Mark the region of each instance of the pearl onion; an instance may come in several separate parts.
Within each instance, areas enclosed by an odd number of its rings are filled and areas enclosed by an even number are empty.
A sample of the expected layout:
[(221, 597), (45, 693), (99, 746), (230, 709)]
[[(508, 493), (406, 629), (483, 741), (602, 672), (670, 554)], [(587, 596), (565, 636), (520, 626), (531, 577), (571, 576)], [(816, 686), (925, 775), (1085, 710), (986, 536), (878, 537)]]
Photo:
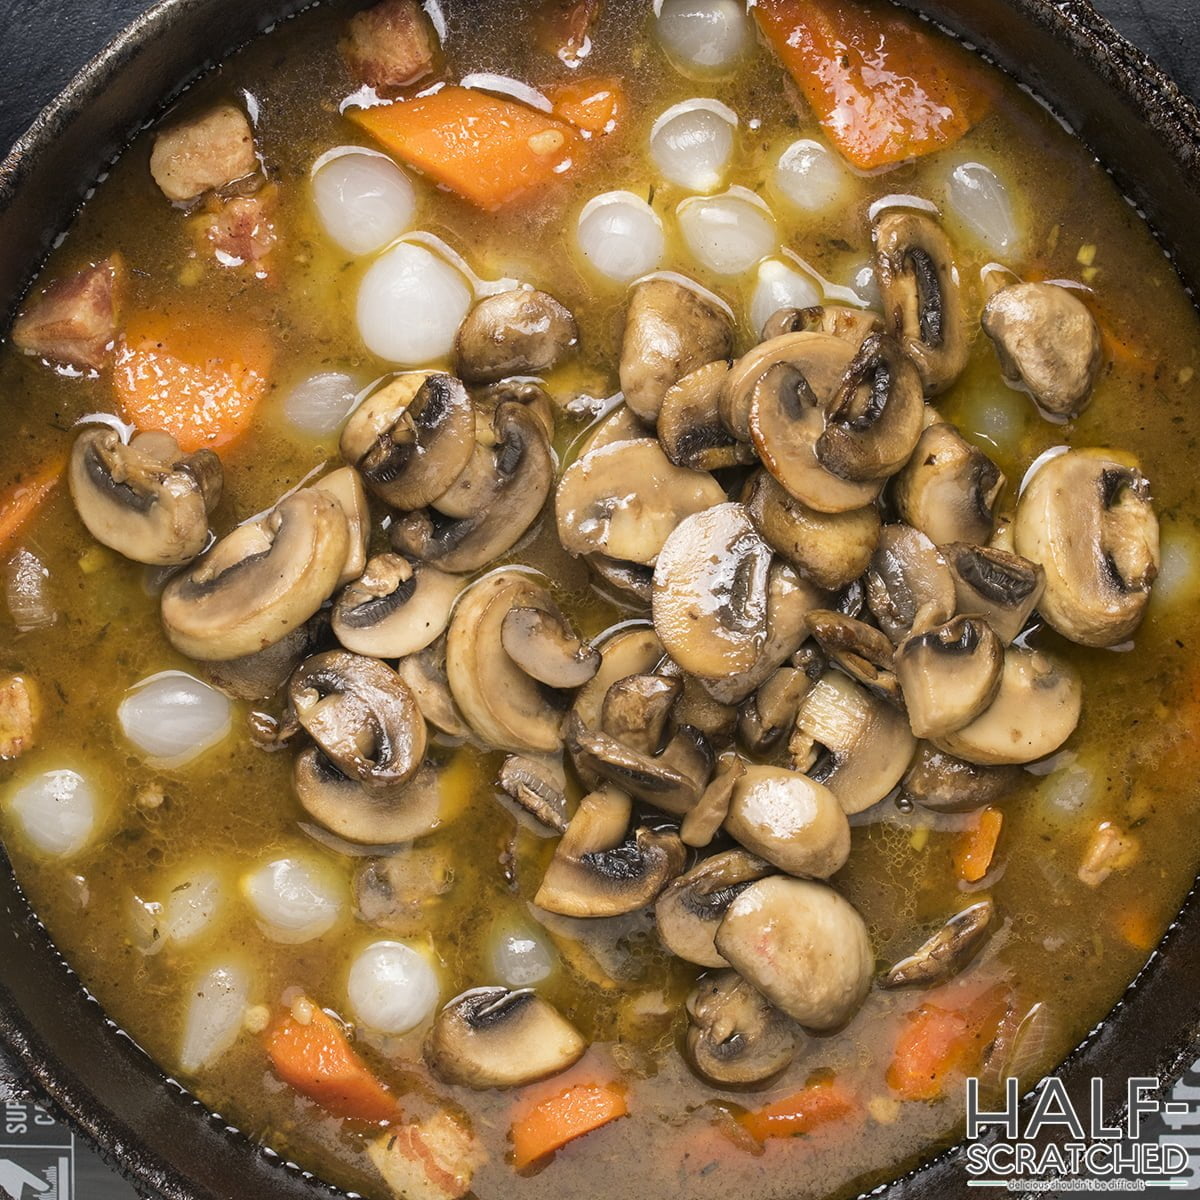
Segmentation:
[(655, 6), (657, 38), (675, 68), (685, 74), (707, 76), (728, 74), (750, 45), (751, 34), (743, 5), (737, 0), (656, 0)]
[(492, 968), (499, 980), (509, 987), (517, 988), (531, 986), (543, 980), (553, 972), (554, 957), (544, 940), (531, 931), (523, 928), (508, 928), (496, 932), (493, 937), (491, 952)]
[(414, 1028), (431, 1016), (438, 1003), (439, 987), (437, 976), (426, 958), (406, 944), (393, 941), (379, 941), (368, 946), (356, 957), (349, 971), (347, 990), (349, 1002), (357, 1020), (376, 1031), (387, 1034), (402, 1034)]
[(339, 372), (323, 372), (311, 376), (295, 385), (283, 401), (283, 410), (286, 420), (297, 429), (314, 437), (325, 436), (338, 430), (355, 405), (360, 386), (349, 375)]
[(234, 963), (212, 967), (187, 988), (187, 994), (191, 997), (185, 1018), (179, 1060), (181, 1069), (189, 1075), (211, 1065), (233, 1045), (243, 1027), (243, 1018), (249, 997), (250, 977), (246, 970)]
[(966, 162), (953, 167), (945, 186), (946, 211), (949, 218), (977, 240), (991, 253), (1004, 256), (1017, 250), (1022, 240), (1008, 189), (991, 168), (976, 162)]
[(75, 854), (86, 846), (93, 834), (97, 820), (97, 801), (91, 786), (84, 777), (72, 770), (51, 770), (34, 777), (8, 796), (7, 807), (15, 816), (24, 834), (37, 849), (54, 856), (65, 857)]
[(778, 241), (774, 219), (763, 201), (747, 189), (735, 187), (717, 196), (688, 198), (676, 210), (680, 231), (690, 252), (703, 266), (720, 275), (740, 274), (771, 253)]
[(615, 191), (596, 196), (585, 205), (579, 216), (576, 237), (581, 254), (599, 274), (612, 281), (627, 283), (653, 270), (661, 261), (665, 248), (665, 240), (661, 220), (646, 202), (631, 192)]
[(163, 767), (174, 768), (185, 765), (229, 735), (232, 723), (232, 704), (226, 696), (202, 681), (182, 671), (165, 671), (142, 680), (129, 691), (118, 707), (118, 717), (125, 736), (146, 755), (149, 761)]
[(670, 107), (659, 116), (652, 127), (650, 137), (651, 156), (666, 180), (695, 192), (710, 192), (722, 184), (734, 147), (734, 135), (738, 122), (737, 114), (719, 101), (701, 98), (683, 102)]
[(254, 910), (266, 935), (279, 943), (297, 944), (325, 934), (337, 921), (341, 911), (340, 891), (328, 873), (318, 865), (299, 858), (283, 858), (264, 864), (242, 881), (242, 890)]
[(822, 289), (812, 278), (777, 260), (768, 260), (761, 263), (758, 269), (756, 283), (750, 303), (750, 324), (761, 335), (764, 326), (773, 314), (784, 307), (802, 309), (821, 304), (823, 299)]
[(358, 147), (340, 147), (321, 156), (312, 168), (312, 192), (318, 215), (325, 232), (342, 248), (354, 255), (369, 254), (388, 244), (410, 227), (416, 207), (415, 190), (410, 180), (396, 164), (380, 152)]
[(834, 152), (821, 143), (810, 139), (800, 139), (790, 145), (783, 153), (777, 163), (772, 176), (774, 186), (790, 205), (806, 213), (815, 215), (849, 203), (854, 179)]

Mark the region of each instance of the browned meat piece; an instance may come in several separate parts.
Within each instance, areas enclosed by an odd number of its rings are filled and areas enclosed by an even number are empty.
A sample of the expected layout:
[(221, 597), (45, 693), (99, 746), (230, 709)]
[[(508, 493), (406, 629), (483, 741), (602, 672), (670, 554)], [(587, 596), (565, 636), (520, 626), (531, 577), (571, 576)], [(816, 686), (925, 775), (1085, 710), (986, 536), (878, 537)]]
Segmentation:
[(269, 185), (253, 196), (235, 197), (213, 205), (211, 211), (206, 213), (201, 224), (205, 240), (212, 246), (219, 261), (225, 266), (259, 265), (277, 242), (273, 218), (278, 194), (274, 185)]
[(0, 760), (9, 760), (17, 758), (32, 748), (41, 714), (40, 698), (35, 682), (31, 679), (18, 674), (0, 680)]
[(244, 111), (231, 104), (224, 104), (163, 130), (156, 135), (150, 159), (150, 168), (155, 181), (170, 201), (180, 203), (192, 201), (208, 191), (220, 188), (254, 173), (259, 168), (251, 127)]
[(126, 280), (124, 261), (115, 254), (66, 278), (54, 281), (31, 301), (15, 322), (12, 331), (13, 343), (25, 353), (74, 367), (97, 369), (103, 365), (118, 331)]
[(364, 83), (381, 92), (393, 92), (412, 84), (430, 73), (433, 68), (435, 45), (429, 24), (416, 0), (384, 0), (374, 6), (356, 14), (349, 23), (349, 35), (342, 45), (343, 54), (351, 71)]

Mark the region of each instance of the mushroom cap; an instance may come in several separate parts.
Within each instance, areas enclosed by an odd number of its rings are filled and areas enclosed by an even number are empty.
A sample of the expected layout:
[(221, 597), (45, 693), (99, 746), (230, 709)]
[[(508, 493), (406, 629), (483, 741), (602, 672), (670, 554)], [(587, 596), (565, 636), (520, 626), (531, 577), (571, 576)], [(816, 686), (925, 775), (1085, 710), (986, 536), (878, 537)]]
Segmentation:
[(848, 859), (850, 850), (850, 828), (844, 811), (832, 790), (795, 771), (771, 766), (748, 766), (734, 787), (725, 830), (750, 851), (790, 874), (825, 879), (839, 870)]
[(600, 653), (578, 638), (563, 615), (556, 607), (551, 610), (535, 607), (513, 607), (505, 614), (501, 626), (501, 642), (506, 653), (530, 677), (550, 687), (568, 689), (581, 686), (594, 676), (600, 665)]
[(907, 525), (898, 523), (884, 526), (865, 576), (866, 599), (871, 612), (882, 630), (897, 644), (913, 633), (918, 633), (949, 620), (956, 612), (956, 596), (954, 578), (944, 557), (925, 534)]
[(452, 738), (464, 740), (470, 736), (471, 730), (458, 710), (451, 694), (445, 668), (445, 639), (444, 635), (420, 652), (406, 656), (397, 663), (397, 672), (409, 687), (425, 719), (436, 728)]
[(560, 835), (568, 828), (566, 785), (566, 777), (561, 758), (548, 756), (508, 755), (502, 764), (497, 779), (498, 786), (506, 793), (544, 828)]
[(657, 674), (642, 673), (627, 676), (612, 684), (605, 695), (600, 712), (600, 728), (604, 733), (640, 753), (652, 755), (658, 753), (662, 746), (668, 720), (683, 688), (681, 680)]
[(1080, 644), (1100, 647), (1116, 645), (1128, 639), (1141, 623), (1160, 564), (1158, 521), (1152, 507), (1148, 483), (1141, 472), (1098, 451), (1069, 451), (1045, 461), (1027, 482), (1019, 502), (1013, 531), (1016, 551), (1044, 568), (1046, 587), (1037, 605), (1043, 618), (1062, 635)]
[(927, 986), (947, 980), (964, 968), (979, 951), (987, 937), (995, 914), (995, 903), (987, 897), (955, 913), (913, 953), (892, 966), (883, 980), (882, 987), (893, 988), (916, 984)]
[(1017, 765), (987, 766), (971, 763), (945, 752), (928, 742), (920, 742), (916, 755), (903, 781), (903, 794), (927, 809), (939, 812), (967, 812), (997, 803), (1013, 791), (1021, 779), (1021, 770)]
[(143, 432), (125, 444), (115, 430), (106, 426), (83, 430), (73, 445), (68, 472), (69, 489), (81, 520), (96, 540), (134, 561), (158, 566), (186, 563), (202, 552), (209, 538), (208, 514), (219, 500), (222, 488), (222, 463), (211, 450), (184, 456), (169, 433)]
[(827, 659), (875, 695), (896, 705), (903, 704), (900, 685), (895, 672), (895, 657), (892, 644), (881, 631), (863, 621), (836, 610), (818, 609), (808, 612), (807, 623), (813, 638)]
[(470, 989), (448, 1003), (435, 1018), (424, 1047), (424, 1058), (436, 1075), (446, 1082), (478, 1089), (526, 1085), (564, 1070), (582, 1057), (588, 1043), (554, 1006), (529, 989), (511, 990), (500, 986)]
[(766, 755), (793, 726), (800, 702), (824, 671), (826, 664), (822, 654), (815, 678), (800, 667), (788, 665), (777, 668), (738, 709), (738, 733), (743, 743), (753, 755)]
[(227, 660), (252, 654), (277, 642), (310, 619), (335, 588), (348, 554), (349, 536), (344, 510), (331, 496), (310, 488), (285, 497), (269, 514), (237, 528), (214, 545), (198, 562), (166, 584), (161, 601), (162, 619), (170, 642), (181, 652), (197, 660)]
[(720, 403), (731, 368), (726, 361), (720, 360), (705, 365), (685, 376), (669, 388), (663, 399), (657, 422), (657, 435), (669, 460), (678, 466), (709, 471), (752, 463), (755, 459), (753, 448), (730, 435), (721, 420)]
[(600, 667), (591, 680), (580, 689), (575, 698), (572, 713), (585, 729), (601, 729), (602, 709), (609, 690), (618, 681), (631, 676), (652, 673), (665, 654), (662, 644), (650, 623), (625, 622), (600, 635), (594, 643), (601, 655)]
[(727, 749), (718, 756), (714, 776), (692, 808), (684, 815), (680, 828), (680, 836), (685, 845), (693, 847), (703, 847), (710, 844), (720, 829), (728, 813), (734, 787), (745, 771), (746, 764), (736, 750)]
[(950, 543), (939, 548), (953, 576), (959, 612), (982, 616), (1006, 645), (1011, 643), (1026, 625), (1044, 591), (1046, 574), (1040, 565), (1012, 552), (993, 546), (977, 546), (964, 543)]
[(786, 333), (805, 332), (817, 332), (839, 337), (850, 342), (856, 351), (871, 333), (883, 332), (883, 322), (876, 312), (839, 305), (817, 305), (805, 309), (787, 308), (777, 310), (763, 328), (762, 340), (766, 341)]
[(641, 564), (653, 564), (670, 533), (687, 517), (725, 501), (723, 488), (710, 474), (671, 464), (657, 440), (641, 439), (608, 444), (583, 455), (563, 473), (557, 489), (555, 502), (559, 540), (569, 554), (603, 554), (611, 558)]
[(826, 884), (774, 875), (751, 884), (732, 901), (716, 934), (716, 948), (740, 974), (775, 1006), (802, 1025), (813, 1030), (832, 1030), (844, 1024), (857, 1010), (868, 993), (875, 959), (864, 921), (852, 905)]
[(339, 578), (339, 584), (345, 584), (359, 577), (366, 566), (367, 549), (371, 528), (371, 517), (367, 495), (360, 476), (354, 468), (348, 466), (336, 469), (318, 480), (312, 487), (333, 497), (341, 506), (346, 516), (349, 536), (349, 547), (346, 560)]
[(720, 1087), (762, 1085), (787, 1068), (795, 1056), (796, 1032), (789, 1020), (734, 971), (724, 971), (699, 981), (686, 1003), (690, 1023), (685, 1042), (686, 1055), (694, 1070), (704, 1079)]
[(542, 291), (520, 288), (483, 298), (468, 314), (459, 329), (455, 345), (456, 365), (463, 379), (473, 383), (493, 382), (516, 375), (538, 375), (555, 368), (578, 343), (579, 333), (574, 317), (558, 300)]
[(620, 442), (649, 439), (656, 437), (655, 427), (645, 422), (622, 401), (616, 405), (584, 430), (579, 440), (577, 457), (581, 457), (591, 451)]

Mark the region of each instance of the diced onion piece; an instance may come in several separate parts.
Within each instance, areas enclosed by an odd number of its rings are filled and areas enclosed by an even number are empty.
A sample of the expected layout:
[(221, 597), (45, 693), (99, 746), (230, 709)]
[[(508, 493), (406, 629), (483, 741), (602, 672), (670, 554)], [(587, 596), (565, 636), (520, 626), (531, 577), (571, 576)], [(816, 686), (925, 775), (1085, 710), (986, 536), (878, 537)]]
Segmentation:
[(324, 231), (340, 246), (353, 255), (369, 254), (388, 244), (410, 227), (416, 208), (415, 190), (407, 175), (390, 159), (379, 152), (360, 147), (346, 146), (330, 151), (317, 160), (312, 171), (312, 196)]
[(354, 379), (342, 372), (325, 372), (310, 376), (296, 385), (288, 394), (283, 403), (284, 416), (291, 425), (303, 432), (315, 436), (324, 436), (337, 431), (353, 409), (360, 389)]
[(751, 44), (751, 34), (744, 7), (740, 0), (655, 0), (656, 36), (675, 68), (685, 74), (709, 77), (729, 74)]
[(51, 599), (49, 571), (37, 556), (27, 549), (23, 548), (16, 551), (6, 564), (4, 577), (6, 602), (14, 624), (20, 633), (55, 625), (59, 615)]
[(30, 779), (9, 794), (6, 806), (15, 816), (24, 834), (37, 849), (47, 854), (62, 857), (74, 855), (87, 845), (93, 834), (97, 823), (98, 807), (95, 793), (86, 779), (72, 769), (50, 770)]
[(787, 202), (801, 212), (817, 215), (845, 206), (852, 198), (854, 180), (838, 155), (820, 142), (810, 139), (799, 139), (786, 148), (777, 162), (772, 177), (774, 185)]
[(185, 1019), (179, 1061), (182, 1072), (192, 1074), (212, 1065), (233, 1046), (243, 1026), (243, 1016), (249, 1000), (250, 979), (248, 972), (239, 965), (227, 964), (215, 966), (203, 974), (188, 990), (190, 1000)]
[(661, 220), (645, 200), (628, 191), (615, 191), (596, 196), (585, 205), (579, 216), (576, 234), (578, 246), (584, 258), (599, 274), (612, 281), (627, 283), (655, 269), (663, 258), (665, 241)]
[(697, 98), (671, 106), (658, 117), (651, 129), (650, 150), (652, 159), (667, 180), (694, 192), (711, 192), (722, 185), (734, 148), (734, 135), (738, 122), (737, 115), (727, 106), (713, 99)]
[(357, 302), (357, 323), (360, 336), (369, 350), (381, 358), (404, 366), (420, 366), (447, 358), (452, 351), (455, 336), (473, 301), (472, 290), (460, 272), (425, 246), (403, 240), (388, 248), (369, 268), (361, 281)]
[(823, 290), (814, 279), (778, 260), (771, 259), (763, 262), (759, 265), (755, 287), (750, 301), (750, 321), (754, 330), (761, 335), (764, 325), (778, 310), (785, 308), (802, 309), (822, 304)]
[(274, 940), (286, 944), (297, 944), (322, 935), (336, 924), (342, 908), (340, 891), (333, 876), (318, 864), (295, 857), (274, 860), (263, 865), (242, 880), (242, 890), (256, 914), (265, 933)]
[(348, 978), (347, 990), (349, 1003), (356, 1019), (372, 1029), (384, 1034), (401, 1034), (413, 1029), (431, 1016), (439, 1001), (439, 981), (428, 960), (409, 945), (394, 941), (378, 941), (366, 947), (353, 961)]
[(190, 762), (225, 738), (230, 732), (232, 721), (232, 704), (226, 696), (202, 681), (184, 672), (172, 670), (156, 674), (133, 686), (118, 707), (118, 716), (124, 735), (156, 765), (168, 768), (177, 768)]
[(1009, 189), (990, 168), (978, 162), (966, 162), (955, 166), (946, 182), (945, 201), (946, 215), (964, 231), (977, 239), (989, 252), (999, 255), (1010, 255), (1019, 249), (1021, 237)]
[(721, 194), (710, 197), (694, 197), (681, 202), (676, 211), (680, 230), (690, 252), (703, 266), (717, 274), (728, 276), (741, 274), (772, 253), (778, 243), (776, 227), (770, 211), (761, 199), (745, 188), (734, 187)]
[(537, 984), (549, 976), (554, 968), (554, 955), (542, 938), (530, 930), (522, 927), (509, 927), (496, 930), (493, 934), (491, 953), (492, 968), (500, 982), (511, 988), (528, 987)]
[(211, 869), (200, 868), (193, 871), (180, 883), (173, 887), (163, 902), (158, 926), (161, 936), (175, 945), (182, 946), (195, 941), (211, 924), (221, 904), (222, 892), (220, 879)]

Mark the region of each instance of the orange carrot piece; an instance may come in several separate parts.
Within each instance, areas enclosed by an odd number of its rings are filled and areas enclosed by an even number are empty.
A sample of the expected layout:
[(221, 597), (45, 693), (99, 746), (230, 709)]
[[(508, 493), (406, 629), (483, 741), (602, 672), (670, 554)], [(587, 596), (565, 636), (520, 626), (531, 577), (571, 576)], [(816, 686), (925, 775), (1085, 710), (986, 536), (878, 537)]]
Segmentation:
[(522, 1169), (556, 1151), (569, 1142), (627, 1114), (628, 1108), (624, 1090), (620, 1085), (612, 1083), (575, 1085), (536, 1104), (526, 1111), (514, 1117), (510, 1134), (513, 1146), (513, 1162), (518, 1169)]
[(994, 807), (987, 807), (980, 814), (976, 825), (962, 834), (954, 850), (954, 865), (959, 878), (966, 882), (973, 883), (983, 879), (991, 868), (1003, 824), (1003, 813)]
[(172, 434), (185, 452), (227, 445), (246, 432), (258, 404), (266, 394), (273, 356), (268, 339), (256, 330), (216, 322), (209, 314), (163, 315), (147, 313), (131, 318), (116, 354), (113, 376), (119, 406), (125, 419), (141, 430), (162, 430)]
[(564, 121), (519, 103), (476, 90), (451, 85), (428, 95), (384, 106), (352, 111), (347, 115), (397, 157), (482, 209), (492, 211), (543, 185), (570, 168), (580, 135)]
[(574, 80), (546, 87), (544, 91), (552, 104), (555, 115), (587, 134), (604, 135), (615, 131), (628, 113), (628, 100), (619, 79), (611, 77)]
[(873, 169), (944, 149), (958, 140), (983, 116), (990, 104), (990, 85), (981, 66), (960, 46), (889, 5), (853, 0), (760, 0), (753, 10), (762, 32), (838, 149), (856, 168)]
[(1162, 928), (1148, 909), (1137, 907), (1118, 912), (1115, 920), (1117, 931), (1126, 943), (1136, 949), (1147, 953), (1156, 947), (1162, 935)]
[(397, 1098), (375, 1076), (353, 1048), (335, 1021), (314, 1005), (311, 1019), (305, 1025), (288, 1013), (267, 1034), (267, 1052), (276, 1073), (283, 1081), (336, 1116), (378, 1123), (395, 1121), (400, 1114)]
[(65, 458), (55, 457), (45, 464), (30, 477), (19, 480), (0, 497), (0, 551), (6, 550), (34, 515), (62, 478), (66, 464)]
[(739, 1115), (737, 1122), (760, 1143), (772, 1138), (787, 1138), (809, 1133), (820, 1126), (847, 1119), (856, 1113), (857, 1106), (852, 1095), (834, 1079), (811, 1084), (794, 1093), (756, 1110)]
[(933, 1100), (942, 1095), (953, 1076), (979, 1067), (990, 1044), (994, 1041), (1010, 1004), (1009, 988), (998, 983), (959, 1008), (947, 1008), (927, 1001), (910, 1013), (897, 1041), (886, 1077), (889, 1087), (906, 1100)]

